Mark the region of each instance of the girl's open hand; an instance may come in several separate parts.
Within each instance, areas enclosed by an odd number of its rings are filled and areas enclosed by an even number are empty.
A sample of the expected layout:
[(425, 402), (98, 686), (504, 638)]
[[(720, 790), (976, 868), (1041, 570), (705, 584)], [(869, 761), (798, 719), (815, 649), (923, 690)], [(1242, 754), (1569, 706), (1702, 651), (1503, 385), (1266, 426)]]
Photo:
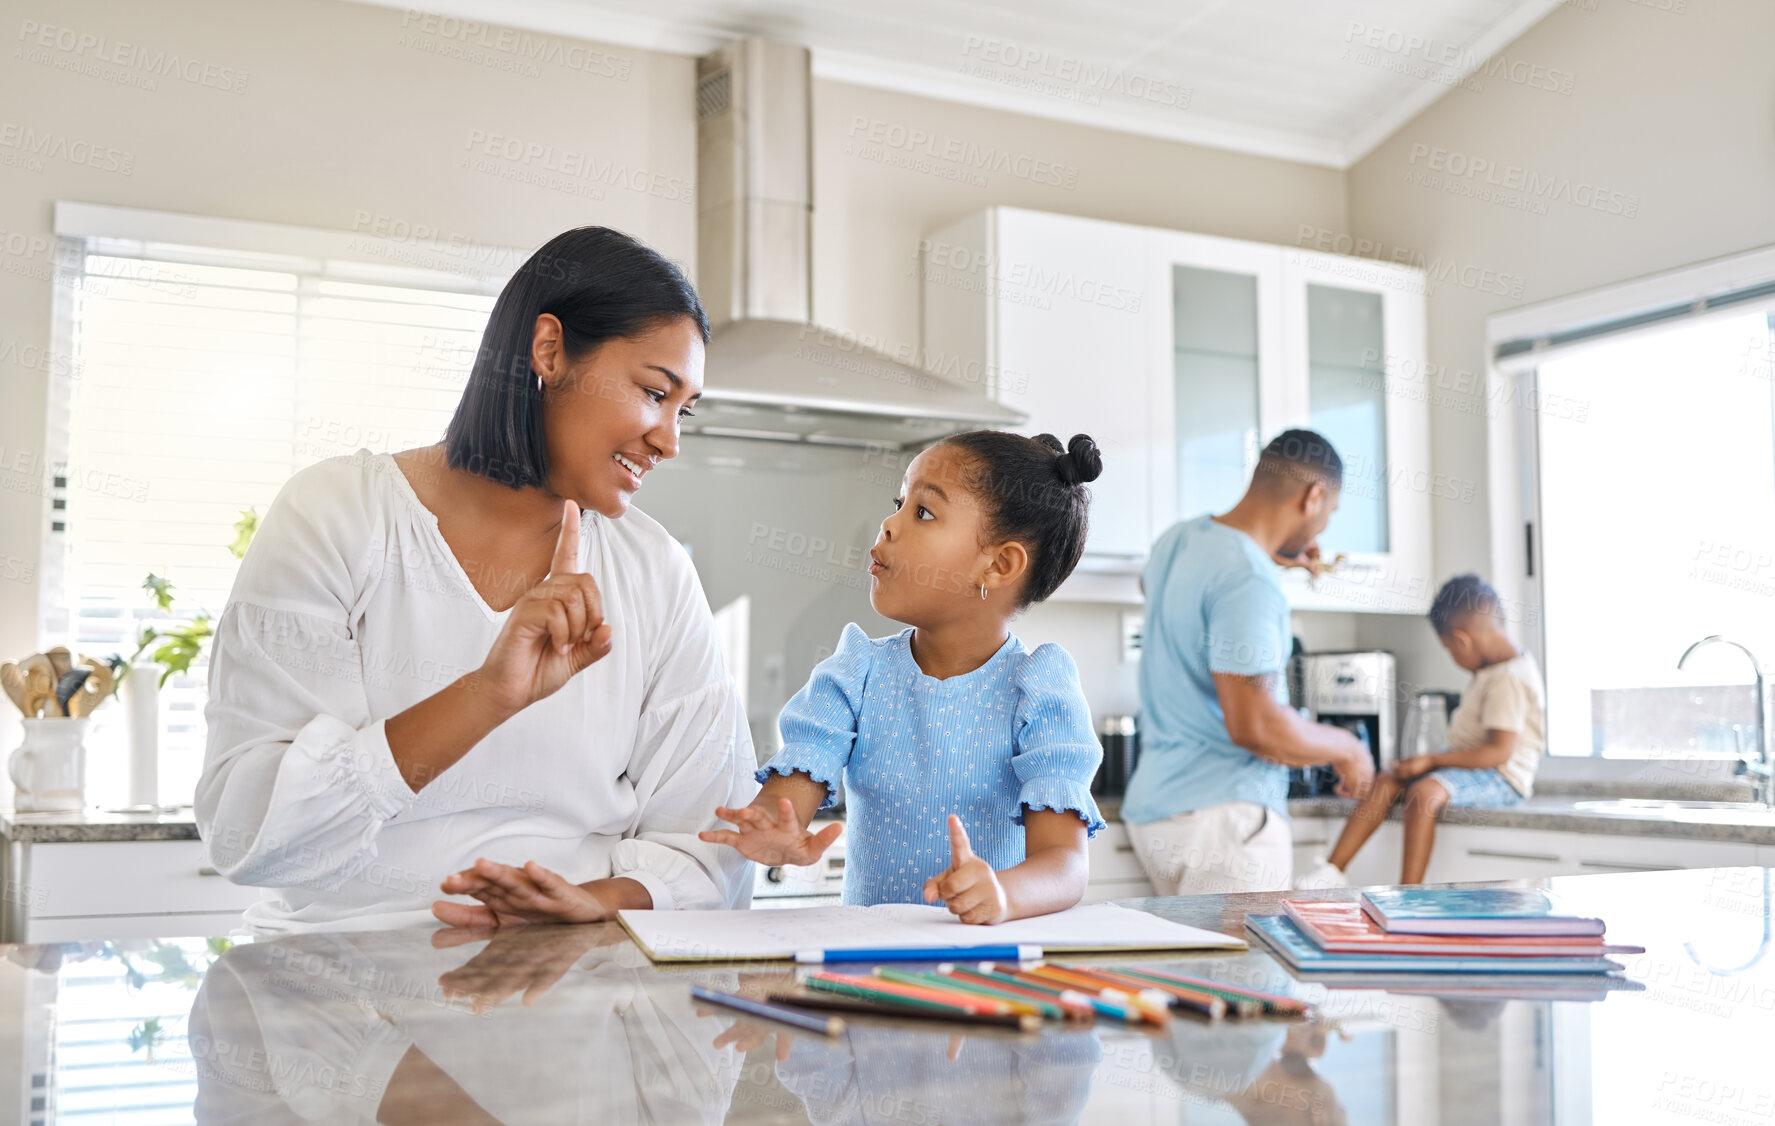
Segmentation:
[(589, 891), (531, 860), (520, 869), (481, 858), (469, 869), (447, 876), (439, 886), (446, 895), (470, 895), (481, 902), (476, 906), (441, 900), (433, 903), (433, 915), (448, 925), (462, 927), (507, 926), (528, 923), (591, 923), (613, 918), (612, 908)]
[(777, 804), (777, 811), (773, 816), (765, 807), (756, 805), (738, 809), (718, 807), (715, 812), (718, 819), (735, 824), (737, 830), (709, 830), (697, 834), (702, 841), (732, 846), (751, 861), (769, 865), (791, 864), (804, 866), (816, 863), (825, 851), (842, 833), (843, 825), (831, 824), (815, 835), (803, 828), (791, 801), (784, 797)]
[(973, 854), (964, 826), (957, 815), (952, 814), (947, 818), (952, 847), (952, 864), (946, 871), (927, 880), (924, 887), (924, 897), (927, 903), (942, 899), (950, 911), (967, 924), (991, 924), (1005, 921), (1009, 912), (1008, 898), (996, 872), (982, 859)]

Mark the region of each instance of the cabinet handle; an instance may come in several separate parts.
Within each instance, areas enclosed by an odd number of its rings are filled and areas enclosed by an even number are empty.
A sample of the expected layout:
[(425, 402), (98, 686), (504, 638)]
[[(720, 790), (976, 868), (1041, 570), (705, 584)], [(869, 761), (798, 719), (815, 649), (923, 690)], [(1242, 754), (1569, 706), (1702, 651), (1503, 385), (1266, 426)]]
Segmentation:
[(1466, 853), (1471, 857), (1478, 857), (1535, 861), (1551, 863), (1557, 863), (1561, 858), (1554, 855), (1520, 853), (1469, 848)]
[(1132, 843), (1119, 843), (1114, 846), (1114, 851), (1118, 853), (1133, 853), (1135, 849)]
[(202, 865), (198, 870), (198, 876), (212, 877), (221, 875), (215, 867), (208, 865)]
[(1605, 861), (1581, 859), (1579, 863), (1585, 867), (1634, 872), (1645, 872), (1677, 870), (1675, 865), (1651, 866)]

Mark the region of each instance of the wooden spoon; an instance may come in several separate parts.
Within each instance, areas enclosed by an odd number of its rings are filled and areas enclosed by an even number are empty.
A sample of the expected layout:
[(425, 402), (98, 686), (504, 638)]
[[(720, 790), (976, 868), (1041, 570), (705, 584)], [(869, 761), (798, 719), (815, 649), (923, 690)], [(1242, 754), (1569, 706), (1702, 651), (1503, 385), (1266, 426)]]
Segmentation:
[(4, 689), (6, 695), (22, 713), (26, 709), (25, 682), (25, 674), (19, 662), (9, 661), (0, 665), (0, 688)]

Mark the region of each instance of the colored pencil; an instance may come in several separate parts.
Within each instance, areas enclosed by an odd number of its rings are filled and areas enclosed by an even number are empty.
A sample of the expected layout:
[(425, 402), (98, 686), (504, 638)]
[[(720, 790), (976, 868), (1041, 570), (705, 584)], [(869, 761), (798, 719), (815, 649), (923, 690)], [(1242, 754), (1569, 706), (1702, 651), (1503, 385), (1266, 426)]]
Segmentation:
[(843, 1019), (836, 1017), (817, 1017), (775, 1004), (755, 1000), (693, 984), (690, 992), (695, 999), (722, 1006), (753, 1016), (778, 1022), (806, 1031), (818, 1033), (830, 1037), (835, 1037), (843, 1032), (845, 1025)]
[(915, 948), (848, 948), (800, 951), (795, 954), (794, 961), (805, 964), (870, 963), (899, 961), (926, 962), (984, 959), (1033, 960), (1043, 956), (1039, 945), (991, 945)]
[(1074, 1019), (1091, 1014), (1069, 1009), (1052, 998), (1007, 987), (1002, 984), (985, 981), (945, 964), (933, 976), (946, 982), (952, 987), (998, 997), (1007, 1001), (1025, 1002), (1035, 1007), (1039, 1013), (1047, 1019), (1060, 1020)]
[(1012, 1011), (1008, 1005), (998, 1000), (933, 988), (924, 984), (911, 983), (881, 975), (898, 972), (878, 967), (876, 976), (829, 974), (814, 975), (810, 980), (835, 978), (860, 987), (951, 1004), (975, 1012), (1001, 1014)]
[[(1167, 1023), (1169, 1019), (1170, 998), (1156, 992), (1144, 995), (1138, 990), (1132, 991), (1116, 985), (1109, 985), (1089, 975), (1071, 972), (1047, 965), (1039, 965), (1024, 971), (1031, 977), (1052, 982), (1063, 988), (1074, 989), (1084, 994), (1096, 994), (1104, 999), (1128, 1007), (1154, 1023)], [(1224, 1014), (1224, 1001), (1219, 1008)]]
[[(1140, 1022), (1148, 1018), (1138, 1009), (1117, 999), (1101, 997), (1095, 988), (1081, 990), (1020, 972), (1007, 973), (1007, 966), (993, 966), (994, 971), (1011, 977), (1034, 988), (1054, 993), (1063, 1003), (1091, 1008), (1094, 1012), (1126, 1021)], [(1161, 1017), (1156, 1015), (1150, 1018), (1154, 1024), (1168, 1020), (1168, 1012)]]
[(1099, 1013), (1130, 1023), (1165, 1023), (1165, 1020), (1150, 1014), (1120, 998), (1105, 996), (1093, 996), (1084, 992), (1068, 990), (1062, 993), (1063, 998), (1076, 1002), (1090, 1003)]
[(942, 991), (995, 1000), (1009, 1007), (1011, 1011), (1051, 1019), (1062, 1019), (1065, 1013), (1056, 1005), (1013, 996), (972, 983), (962, 982), (940, 973), (895, 971), (884, 967), (877, 972), (889, 980), (925, 986)]
[(771, 1001), (778, 1004), (896, 1019), (915, 1019), (1006, 1028), (1022, 1031), (1036, 1031), (1042, 1026), (1040, 1018), (1019, 1014), (974, 1014), (959, 1010), (944, 1010), (903, 999), (868, 1000), (842, 994), (822, 995), (777, 989), (769, 995)]
[(1171, 984), (1142, 979), (1114, 970), (1080, 966), (1068, 966), (1063, 968), (1101, 981), (1108, 987), (1135, 993), (1150, 992), (1166, 996), (1170, 1007), (1192, 1012), (1214, 1019), (1230, 1014), (1240, 1018), (1262, 1016), (1263, 1004), (1255, 1000), (1229, 1000), (1223, 997)]
[(1151, 979), (1160, 984), (1170, 983), (1231, 999), (1247, 999), (1259, 1001), (1267, 1014), (1302, 1015), (1310, 1009), (1310, 1004), (1297, 998), (1192, 976), (1174, 974), (1144, 967), (1127, 967), (1120, 972), (1138, 978)]
[(838, 993), (867, 1000), (894, 1000), (910, 1002), (943, 1011), (1004, 1016), (1010, 1010), (978, 1000), (967, 1000), (958, 995), (942, 995), (934, 991), (921, 991), (872, 977), (822, 973), (809, 976), (804, 983), (810, 988), (823, 992)]
[(957, 966), (947, 971), (961, 978), (976, 980), (1009, 993), (1033, 1000), (1045, 1000), (1057, 1005), (1071, 1018), (1088, 1021), (1094, 1017), (1096, 1010), (1088, 1006), (1072, 1005), (1059, 1001), (1060, 990), (1030, 985), (1004, 975), (990, 972), (973, 970)]

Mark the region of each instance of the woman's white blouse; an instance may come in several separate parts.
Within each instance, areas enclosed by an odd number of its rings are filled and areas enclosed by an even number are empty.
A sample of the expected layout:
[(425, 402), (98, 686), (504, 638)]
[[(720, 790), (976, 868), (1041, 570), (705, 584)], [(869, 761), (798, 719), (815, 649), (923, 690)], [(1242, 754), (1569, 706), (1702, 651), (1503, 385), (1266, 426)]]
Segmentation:
[(486, 606), (438, 529), (391, 455), (364, 452), (319, 463), (294, 475), (269, 509), (239, 572), (212, 646), (206, 763), (196, 792), (196, 819), (214, 865), (230, 879), (266, 889), (246, 919), (265, 930), (372, 929), (429, 923), (440, 879), (484, 857), (514, 865), (534, 860), (576, 882), (621, 875), (644, 884), (658, 909), (745, 906), (750, 900), (750, 866), (732, 849), (699, 842), (718, 805), (745, 805), (755, 793), (754, 756), (741, 702), (719, 652), (710, 612), (687, 554), (658, 523), (635, 509), (616, 521), (589, 512), (582, 524), (581, 564), (597, 581), (614, 635), (611, 652), (550, 696), (514, 716), (415, 794), (401, 777), (386, 741), (383, 721), (479, 668), (508, 614)]

